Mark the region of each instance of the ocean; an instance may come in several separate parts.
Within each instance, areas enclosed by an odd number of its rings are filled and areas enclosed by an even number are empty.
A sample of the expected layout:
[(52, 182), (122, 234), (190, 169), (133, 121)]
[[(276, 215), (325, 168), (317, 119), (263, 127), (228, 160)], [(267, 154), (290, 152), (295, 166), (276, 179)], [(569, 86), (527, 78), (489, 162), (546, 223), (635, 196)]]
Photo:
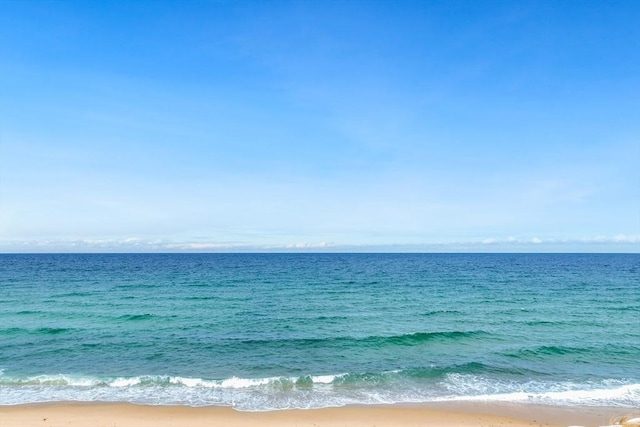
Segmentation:
[(56, 401), (129, 402), (154, 405), (227, 406), (248, 411), (339, 406), (350, 404), (410, 403), (464, 400), (521, 402), (560, 405), (601, 405), (640, 408), (640, 254), (297, 254), (0, 254), (0, 405)]

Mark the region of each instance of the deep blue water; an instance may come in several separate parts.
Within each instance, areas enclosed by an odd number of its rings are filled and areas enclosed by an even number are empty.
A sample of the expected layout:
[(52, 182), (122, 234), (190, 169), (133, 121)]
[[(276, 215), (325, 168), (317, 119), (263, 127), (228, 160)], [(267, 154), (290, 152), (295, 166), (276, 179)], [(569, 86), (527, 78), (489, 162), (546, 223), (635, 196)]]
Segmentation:
[(554, 404), (640, 406), (640, 254), (103, 254), (9, 255), (0, 255), (0, 404), (66, 400), (95, 401), (126, 401), (151, 404), (224, 405), (246, 410), (465, 399), (520, 401)]

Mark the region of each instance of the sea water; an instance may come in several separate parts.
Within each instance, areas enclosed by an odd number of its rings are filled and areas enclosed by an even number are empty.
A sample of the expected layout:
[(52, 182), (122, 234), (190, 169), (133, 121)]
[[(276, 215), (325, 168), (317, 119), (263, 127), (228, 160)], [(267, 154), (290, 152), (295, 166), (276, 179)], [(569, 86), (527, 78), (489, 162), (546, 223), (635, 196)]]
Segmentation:
[(463, 400), (506, 401), (569, 405), (608, 405), (640, 408), (640, 254), (56, 254), (18, 255), (0, 254), (0, 405), (53, 401), (131, 402), (151, 405), (229, 406), (248, 411), (364, 404)]

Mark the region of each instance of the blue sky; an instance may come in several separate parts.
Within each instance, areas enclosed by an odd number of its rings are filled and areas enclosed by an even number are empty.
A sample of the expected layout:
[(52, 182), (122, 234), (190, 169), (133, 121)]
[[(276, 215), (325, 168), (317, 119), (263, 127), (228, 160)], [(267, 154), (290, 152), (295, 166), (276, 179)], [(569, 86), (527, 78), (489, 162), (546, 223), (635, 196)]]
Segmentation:
[(566, 251), (640, 251), (640, 1), (631, 1), (126, 1), (0, 1), (0, 251), (222, 251), (251, 250)]

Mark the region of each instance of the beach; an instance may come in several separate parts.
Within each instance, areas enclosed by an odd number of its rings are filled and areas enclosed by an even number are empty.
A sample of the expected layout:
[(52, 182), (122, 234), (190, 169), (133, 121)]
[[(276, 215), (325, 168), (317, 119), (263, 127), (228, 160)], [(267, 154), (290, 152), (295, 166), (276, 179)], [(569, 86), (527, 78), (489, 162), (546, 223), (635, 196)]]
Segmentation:
[(264, 426), (301, 427), (322, 427), (463, 426), (505, 426), (513, 427), (536, 426), (557, 426), (580, 425), (586, 427), (608, 425), (613, 418), (628, 415), (629, 411), (622, 408), (596, 407), (568, 407), (533, 405), (460, 403), (456, 404), (353, 406), (307, 410), (289, 410), (258, 412), (244, 412), (225, 407), (155, 406), (124, 404), (65, 403), (7, 406), (0, 407), (0, 424), (4, 427), (50, 427), (73, 426), (114, 427), (128, 426), (135, 427), (195, 427), (216, 425), (234, 427)]

